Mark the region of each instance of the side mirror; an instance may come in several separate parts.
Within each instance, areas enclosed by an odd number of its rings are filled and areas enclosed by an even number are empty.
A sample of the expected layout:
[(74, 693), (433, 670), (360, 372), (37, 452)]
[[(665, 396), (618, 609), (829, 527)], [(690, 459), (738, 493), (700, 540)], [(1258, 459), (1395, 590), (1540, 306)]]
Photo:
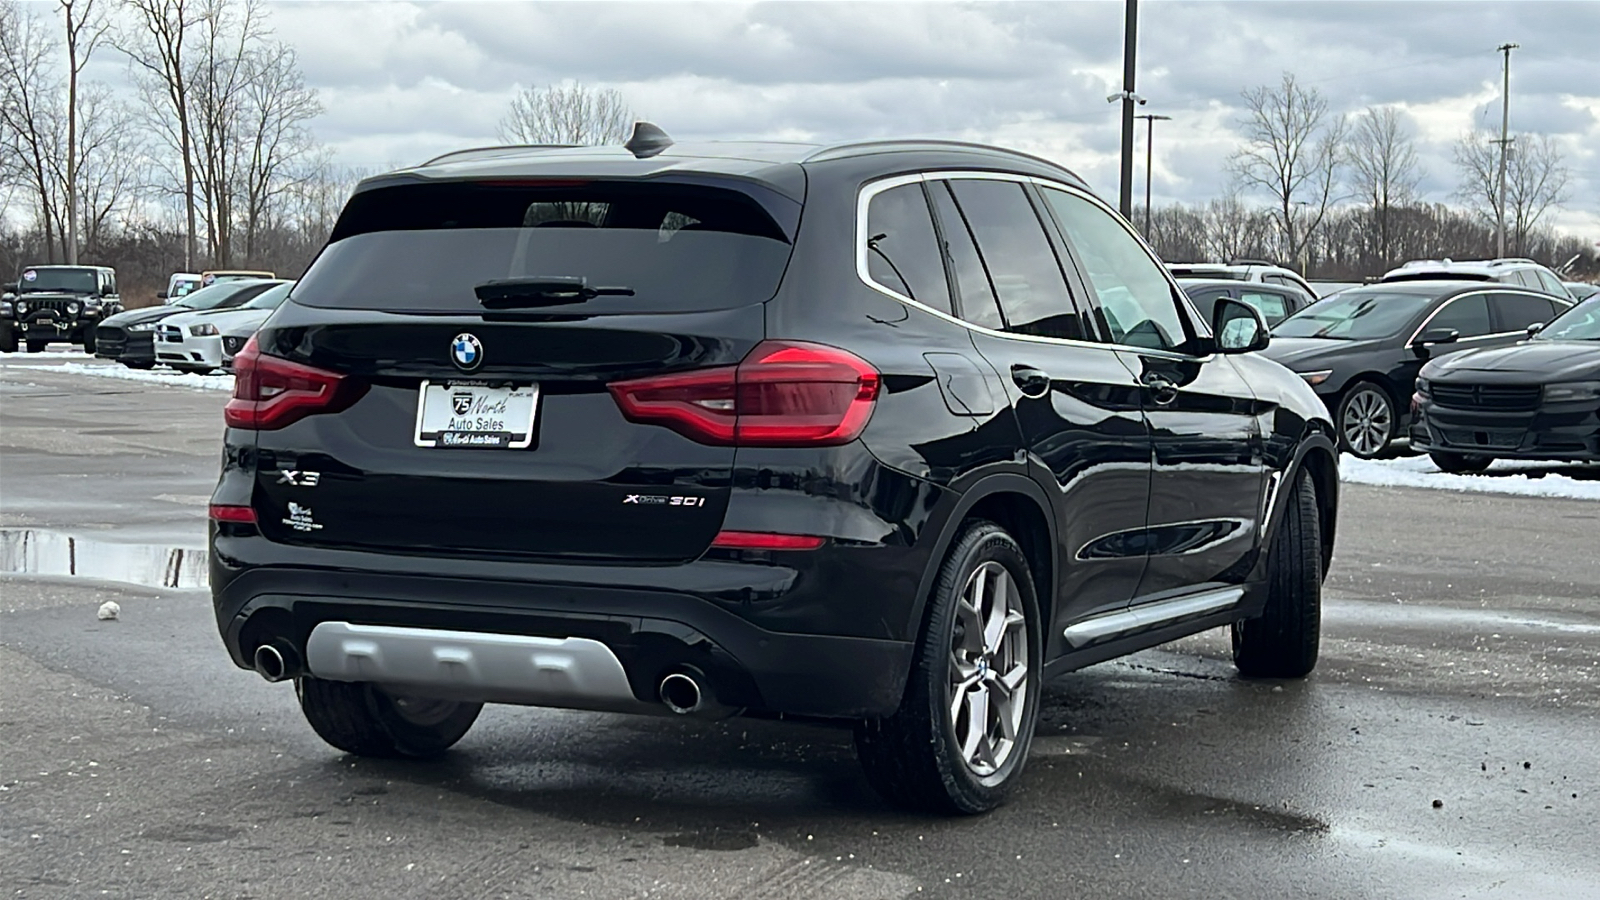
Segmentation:
[(156, 298), (164, 301), (168, 299), (168, 292), (163, 290), (156, 293)]
[(1261, 314), (1253, 307), (1233, 298), (1219, 298), (1213, 310), (1212, 327), (1217, 352), (1227, 354), (1247, 353), (1262, 350), (1269, 345), (1270, 335)]
[(1454, 343), (1459, 340), (1459, 333), (1456, 329), (1440, 327), (1428, 329), (1416, 337), (1411, 346), (1417, 356), (1425, 358), (1430, 355), (1430, 350), (1433, 346)]
[(1546, 323), (1538, 322), (1529, 325), (1526, 330), (1529, 337), (1534, 337), (1544, 329)]

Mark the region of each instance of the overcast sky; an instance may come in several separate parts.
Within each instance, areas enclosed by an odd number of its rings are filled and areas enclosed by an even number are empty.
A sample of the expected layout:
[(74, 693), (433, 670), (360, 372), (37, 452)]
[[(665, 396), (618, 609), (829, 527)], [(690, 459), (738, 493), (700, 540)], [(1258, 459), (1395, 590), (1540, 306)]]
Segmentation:
[[(270, 2), (275, 32), (298, 50), (308, 80), (321, 91), (327, 111), (315, 126), (345, 164), (370, 167), (417, 162), (437, 152), (494, 141), (495, 127), (517, 87), (573, 80), (620, 89), (635, 110), (679, 138), (796, 138), (826, 141), (874, 136), (938, 136), (992, 142), (1037, 153), (1072, 167), (1104, 195), (1115, 196), (1118, 137), (1117, 109), (1104, 99), (1121, 85), (1122, 2), (978, 3), (484, 3), (448, 2)], [(1556, 224), (1600, 239), (1600, 2), (1163, 2), (1147, 0), (1140, 16), (1138, 89), (1154, 112), (1174, 117), (1156, 125), (1155, 202), (1202, 202), (1226, 189), (1225, 160), (1236, 145), (1241, 90), (1294, 73), (1343, 113), (1374, 104), (1398, 104), (1419, 138), (1427, 200), (1446, 201), (1457, 185), (1449, 145), (1469, 128), (1499, 128), (1500, 43), (1519, 42), (1512, 61), (1512, 129), (1557, 137), (1572, 171), (1571, 198)], [(1136, 178), (1143, 179), (1143, 133)]]

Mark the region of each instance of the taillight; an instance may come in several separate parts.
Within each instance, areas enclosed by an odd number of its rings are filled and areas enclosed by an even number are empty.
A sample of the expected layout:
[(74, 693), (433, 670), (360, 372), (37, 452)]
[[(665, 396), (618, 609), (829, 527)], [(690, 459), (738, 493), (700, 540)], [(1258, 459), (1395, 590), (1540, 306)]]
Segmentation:
[(764, 341), (736, 366), (690, 371), (613, 383), (609, 388), (625, 417), (634, 422), (665, 426), (699, 442), (716, 445), (765, 446), (824, 446), (848, 443), (858, 437), (868, 421), (880, 389), (880, 374), (861, 358), (837, 348), (799, 342)]
[(268, 430), (281, 428), (312, 414), (337, 411), (347, 407), (363, 394), (366, 386), (350, 380), (346, 376), (261, 353), (256, 339), (253, 335), (234, 358), (235, 385), (233, 398), (224, 407), (225, 422), (232, 427)]

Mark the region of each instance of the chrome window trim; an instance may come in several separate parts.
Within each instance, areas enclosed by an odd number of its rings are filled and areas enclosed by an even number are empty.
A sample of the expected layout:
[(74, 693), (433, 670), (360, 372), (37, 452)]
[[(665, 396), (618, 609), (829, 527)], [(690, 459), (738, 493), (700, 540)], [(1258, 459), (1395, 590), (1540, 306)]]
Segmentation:
[[(1484, 295), (1486, 306), (1489, 302), (1489, 296), (1496, 293), (1510, 293), (1526, 295), (1558, 304), (1563, 302), (1561, 298), (1519, 285), (1497, 283), (1495, 288), (1482, 288), (1470, 290), (1451, 298), (1431, 312), (1405, 342), (1404, 346), (1409, 347), (1439, 313), (1458, 300), (1480, 294)], [(1472, 341), (1526, 334), (1526, 329), (1513, 331), (1497, 332), (1457, 339), (1456, 344)], [(1489, 312), (1492, 322), (1494, 315), (1492, 308)], [(1564, 309), (1554, 315), (1559, 316)], [(1573, 305), (1568, 303), (1568, 310)]]
[(859, 190), (856, 212), (855, 254), (857, 278), (867, 287), (900, 302), (975, 332), (994, 337), (1053, 345), (1115, 350), (1170, 359), (1202, 362), (1211, 360), (1216, 354), (1198, 356), (1172, 351), (1126, 345), (1109, 342), (1045, 337), (997, 330), (978, 325), (924, 304), (876, 282), (870, 277), (868, 263), (868, 212), (871, 200), (879, 193), (904, 185), (945, 180), (992, 180), (1026, 184), (1057, 189), (1087, 200), (1110, 215), (1139, 245), (1166, 279), (1175, 296), (1187, 305), (1194, 321), (1205, 323), (1186, 294), (1146, 242), (1122, 220), (1111, 207), (1089, 192), (1052, 179), (1011, 173), (961, 170), (943, 171), (938, 170), (887, 177), (867, 183)]

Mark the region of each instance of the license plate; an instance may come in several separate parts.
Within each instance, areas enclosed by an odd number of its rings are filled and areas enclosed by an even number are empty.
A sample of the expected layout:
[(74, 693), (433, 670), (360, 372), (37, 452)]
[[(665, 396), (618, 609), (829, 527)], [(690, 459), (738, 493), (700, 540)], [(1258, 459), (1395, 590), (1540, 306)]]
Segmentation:
[(423, 381), (420, 387), (414, 442), (418, 447), (504, 449), (526, 448), (531, 445), (539, 395), (538, 385), (510, 386), (478, 381), (453, 381), (438, 383)]

